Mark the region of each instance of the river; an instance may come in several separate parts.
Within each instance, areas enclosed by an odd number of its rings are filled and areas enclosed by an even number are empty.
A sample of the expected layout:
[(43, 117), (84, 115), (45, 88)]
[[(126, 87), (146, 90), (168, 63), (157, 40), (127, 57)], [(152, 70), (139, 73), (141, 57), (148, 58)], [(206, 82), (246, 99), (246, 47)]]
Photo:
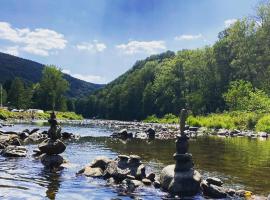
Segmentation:
[[(113, 158), (119, 154), (136, 154), (142, 157), (143, 162), (147, 166), (147, 170), (159, 173), (164, 166), (174, 163), (172, 155), (175, 151), (175, 145), (174, 140), (155, 140), (150, 142), (146, 140), (134, 139), (126, 142), (119, 140), (112, 139), (108, 137), (112, 132), (109, 128), (103, 127), (72, 125), (62, 125), (63, 131), (71, 132), (82, 137), (77, 141), (67, 143), (67, 148), (63, 155), (69, 162), (61, 172), (53, 173), (46, 171), (40, 161), (35, 159), (31, 156), (32, 150), (36, 148), (36, 145), (28, 145), (28, 156), (25, 158), (5, 158), (0, 156), (0, 199), (30, 199), (28, 200), (43, 199), (129, 199), (139, 198), (146, 199), (161, 199), (166, 195), (162, 191), (147, 187), (139, 189), (129, 196), (124, 195), (120, 189), (107, 186), (105, 180), (96, 179), (82, 176), (76, 176), (76, 172), (82, 168), (97, 156), (105, 156)], [(190, 140), (190, 151), (193, 155), (195, 167), (203, 176), (213, 176), (221, 178), (225, 183), (226, 186), (236, 189), (244, 189), (252, 191), (255, 195), (266, 196), (270, 193), (270, 140), (264, 140), (244, 138), (237, 137), (233, 138), (224, 138), (213, 136), (204, 136)], [(12, 127), (5, 127), (6, 130), (12, 130), (21, 131), (27, 128), (32, 129), (37, 127), (37, 125), (18, 124)], [(40, 126), (41, 129), (48, 130), (47, 126)]]

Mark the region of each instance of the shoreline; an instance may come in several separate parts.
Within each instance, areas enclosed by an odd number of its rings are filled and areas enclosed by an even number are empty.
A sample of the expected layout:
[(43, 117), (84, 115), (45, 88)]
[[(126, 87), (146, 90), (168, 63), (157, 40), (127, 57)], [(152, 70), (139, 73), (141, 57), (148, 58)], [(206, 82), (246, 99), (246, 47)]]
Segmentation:
[[(150, 123), (142, 122), (123, 121), (115, 120), (92, 119), (74, 120), (66, 119), (58, 120), (60, 124), (67, 125), (91, 126), (104, 127), (111, 129), (115, 134), (125, 131), (130, 135), (132, 135), (132, 138), (148, 139), (148, 130), (151, 129), (155, 132), (155, 139), (175, 139), (179, 131), (179, 124)], [(236, 129), (232, 130), (221, 128), (213, 128), (199, 127), (191, 126), (187, 125), (185, 130), (186, 134), (193, 138), (202, 136), (207, 135), (211, 135), (221, 137), (247, 137), (253, 139), (266, 139), (270, 138), (270, 134), (265, 132), (257, 132), (250, 130), (238, 130)], [(10, 119), (6, 121), (0, 121), (0, 126), (3, 125), (3, 126), (11, 124), (40, 124), (38, 123), (46, 124), (48, 120), (40, 119), (36, 120), (24, 119), (25, 120), (17, 119)]]

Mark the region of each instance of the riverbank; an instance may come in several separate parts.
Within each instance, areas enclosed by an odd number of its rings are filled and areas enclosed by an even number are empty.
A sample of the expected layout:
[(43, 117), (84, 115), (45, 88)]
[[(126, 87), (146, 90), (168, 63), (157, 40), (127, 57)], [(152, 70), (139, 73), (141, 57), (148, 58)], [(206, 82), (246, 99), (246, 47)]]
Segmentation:
[[(190, 126), (203, 127), (211, 129), (220, 129), (235, 130), (246, 131), (263, 132), (270, 133), (270, 114), (266, 113), (244, 112), (226, 112), (222, 113), (211, 114), (204, 116), (188, 116), (187, 122)], [(172, 114), (167, 114), (162, 118), (158, 118), (154, 115), (147, 117), (143, 122), (152, 123), (159, 123), (163, 124), (166, 123), (171, 124), (178, 123), (179, 120), (178, 117)]]
[[(8, 110), (4, 109), (0, 109), (0, 120), (12, 121), (15, 120), (22, 120), (29, 121), (34, 119), (35, 120), (47, 120), (50, 116), (50, 112), (52, 111), (46, 111), (43, 113), (38, 113), (22, 112), (12, 112)], [(73, 112), (60, 112), (56, 111), (57, 118), (61, 120), (83, 120), (83, 117), (80, 115)]]

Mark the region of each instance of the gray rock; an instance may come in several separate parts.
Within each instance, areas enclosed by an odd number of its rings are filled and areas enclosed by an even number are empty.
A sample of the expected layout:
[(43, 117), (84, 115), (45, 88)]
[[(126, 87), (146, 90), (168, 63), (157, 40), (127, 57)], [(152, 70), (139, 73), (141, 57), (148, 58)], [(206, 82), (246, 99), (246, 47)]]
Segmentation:
[(54, 140), (49, 139), (47, 140), (46, 140), (40, 144), (38, 146), (39, 150), (43, 153), (50, 155), (54, 155), (63, 153), (65, 151), (66, 147), (64, 143), (62, 141), (58, 140), (54, 141)]
[(215, 185), (209, 184), (205, 181), (204, 180), (201, 184), (201, 187), (204, 195), (211, 198), (226, 198), (227, 196), (225, 189), (221, 187)]
[(103, 176), (103, 170), (101, 168), (97, 167), (93, 168), (93, 167), (88, 166), (84, 168), (84, 172), (82, 173), (86, 176), (93, 177), (99, 177)]
[(5, 157), (25, 157), (27, 154), (27, 149), (25, 147), (19, 146), (10, 145), (8, 146), (3, 150), (2, 149), (1, 155)]
[(105, 170), (107, 166), (112, 160), (104, 156), (100, 156), (96, 158), (94, 158), (96, 159), (92, 161), (90, 165), (92, 168), (100, 168), (104, 171)]
[(200, 190), (201, 177), (200, 173), (192, 169), (188, 171), (179, 172), (175, 172), (175, 165), (169, 165), (163, 169), (160, 176), (160, 180), (161, 186), (164, 191), (168, 191), (171, 195), (190, 196), (197, 194)]
[(236, 192), (234, 189), (228, 189), (226, 192), (228, 195), (233, 196), (237, 193)]
[(148, 185), (148, 186), (152, 184), (151, 180), (150, 180), (146, 178), (142, 179), (142, 181), (144, 185)]
[(116, 181), (120, 182), (124, 180), (130, 172), (128, 169), (122, 169), (118, 168), (118, 165), (116, 161), (111, 161), (113, 162), (108, 163), (107, 167), (104, 172), (104, 177), (106, 178), (113, 177)]
[(39, 143), (45, 140), (46, 138), (47, 140), (47, 135), (37, 132), (34, 133), (28, 136), (25, 140), (26, 143)]
[(155, 188), (160, 188), (161, 186), (160, 182), (158, 181), (154, 181), (153, 184)]
[(222, 186), (223, 184), (223, 183), (219, 178), (213, 177), (208, 177), (206, 180), (208, 184), (212, 184), (218, 186)]
[(35, 128), (31, 131), (30, 131), (29, 135), (30, 135), (40, 130), (38, 129), (40, 128)]
[(44, 166), (48, 168), (57, 168), (61, 166), (64, 162), (64, 160), (62, 156), (58, 155), (51, 155), (43, 154), (41, 157), (41, 161)]
[(146, 178), (152, 181), (153, 183), (155, 180), (155, 174), (153, 173), (151, 173), (147, 175)]
[(192, 131), (196, 132), (199, 128), (200, 127), (189, 127), (189, 130)]

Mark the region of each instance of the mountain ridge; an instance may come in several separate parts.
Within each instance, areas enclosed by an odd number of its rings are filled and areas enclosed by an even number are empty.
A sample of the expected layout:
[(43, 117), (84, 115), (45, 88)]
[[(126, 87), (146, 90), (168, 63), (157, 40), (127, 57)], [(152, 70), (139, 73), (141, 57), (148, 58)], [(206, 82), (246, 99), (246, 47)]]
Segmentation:
[[(4, 83), (5, 81), (14, 79), (16, 77), (20, 78), (27, 82), (31, 82), (35, 83), (40, 81), (42, 76), (42, 71), (45, 65), (29, 59), (26, 59), (8, 54), (0, 52), (0, 83)], [(73, 77), (69, 74), (63, 73), (65, 78), (70, 84), (70, 89), (67, 93), (67, 96), (72, 97), (81, 97), (86, 96), (98, 89), (103, 87), (106, 84), (98, 84), (92, 83)]]

